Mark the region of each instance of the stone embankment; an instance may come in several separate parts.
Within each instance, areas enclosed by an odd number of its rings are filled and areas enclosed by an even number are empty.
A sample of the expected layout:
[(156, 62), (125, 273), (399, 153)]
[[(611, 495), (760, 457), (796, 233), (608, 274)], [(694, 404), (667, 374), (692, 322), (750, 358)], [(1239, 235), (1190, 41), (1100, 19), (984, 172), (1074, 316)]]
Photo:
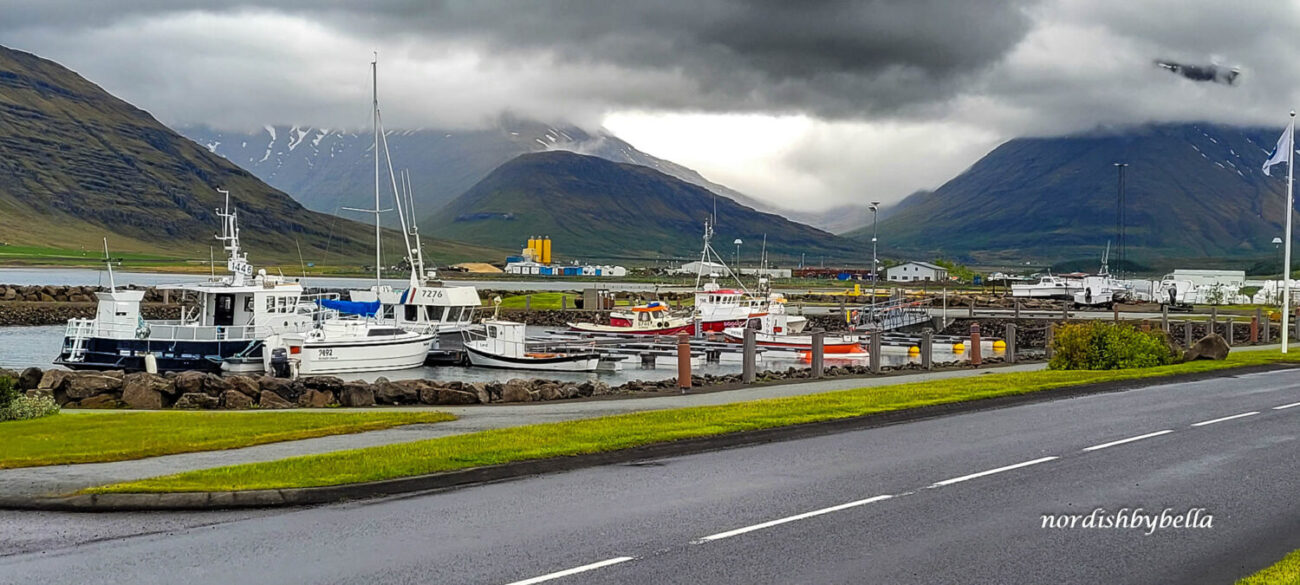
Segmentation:
[[(423, 405), (459, 405), (548, 401), (621, 394), (654, 393), (678, 390), (676, 378), (653, 381), (632, 381), (613, 387), (599, 380), (568, 382), (543, 379), (513, 379), (503, 382), (474, 382), (419, 380), (346, 381), (332, 376), (315, 376), (291, 380), (266, 376), (224, 376), (194, 371), (161, 375), (115, 371), (73, 371), (30, 367), (20, 371), (0, 369), (0, 377), (15, 379), (18, 389), (30, 396), (49, 395), (64, 408), (112, 409), (117, 408), (150, 409), (261, 409)], [(692, 388), (733, 387), (742, 384), (741, 374), (717, 375), (692, 375)], [(785, 370), (758, 372), (756, 383), (812, 379), (811, 370), (791, 367)], [(868, 366), (832, 365), (825, 367), (824, 378), (871, 376)], [(935, 363), (935, 370), (970, 368), (967, 362)], [(882, 373), (922, 369), (911, 363), (896, 367), (882, 366)], [(1001, 357), (984, 358), (984, 364), (1002, 363)]]

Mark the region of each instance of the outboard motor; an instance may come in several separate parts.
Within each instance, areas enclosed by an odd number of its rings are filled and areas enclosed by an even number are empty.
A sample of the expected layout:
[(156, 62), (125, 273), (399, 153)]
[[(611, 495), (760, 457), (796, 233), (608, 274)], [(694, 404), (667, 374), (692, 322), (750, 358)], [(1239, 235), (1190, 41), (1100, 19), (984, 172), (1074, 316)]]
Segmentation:
[(270, 362), (272, 376), (280, 378), (290, 378), (292, 375), (287, 348), (281, 347), (273, 348)]

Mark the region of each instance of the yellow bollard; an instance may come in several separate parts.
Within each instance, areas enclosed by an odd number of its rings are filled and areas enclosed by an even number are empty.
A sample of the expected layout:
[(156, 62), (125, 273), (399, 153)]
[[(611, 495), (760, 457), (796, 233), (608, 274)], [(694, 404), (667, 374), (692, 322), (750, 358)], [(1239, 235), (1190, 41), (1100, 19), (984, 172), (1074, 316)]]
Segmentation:
[(909, 356), (916, 356), (920, 354), (920, 350), (918, 346), (911, 346), (908, 350)]
[(992, 348), (997, 351), (1006, 351), (1006, 345), (1005, 341), (1001, 340), (997, 340), (992, 343)]
[(952, 351), (956, 353), (961, 353), (965, 351), (965, 344), (959, 342), (952, 345)]

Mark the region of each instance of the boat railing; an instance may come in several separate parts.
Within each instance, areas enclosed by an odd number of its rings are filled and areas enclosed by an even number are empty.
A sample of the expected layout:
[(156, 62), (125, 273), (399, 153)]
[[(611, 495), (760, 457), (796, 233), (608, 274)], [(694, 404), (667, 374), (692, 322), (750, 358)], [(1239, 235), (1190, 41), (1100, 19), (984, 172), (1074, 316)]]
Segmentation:
[(203, 326), (187, 325), (179, 321), (159, 321), (145, 322), (135, 326), (119, 323), (100, 323), (93, 319), (71, 319), (68, 324), (65, 335), (68, 339), (76, 340), (94, 337), (117, 339), (145, 339), (163, 341), (247, 341), (265, 338), (275, 332), (268, 326)]
[(904, 299), (897, 299), (878, 303), (869, 303), (854, 310), (849, 319), (858, 329), (872, 331), (888, 331), (926, 322), (931, 319), (930, 309), (933, 299), (910, 300)]

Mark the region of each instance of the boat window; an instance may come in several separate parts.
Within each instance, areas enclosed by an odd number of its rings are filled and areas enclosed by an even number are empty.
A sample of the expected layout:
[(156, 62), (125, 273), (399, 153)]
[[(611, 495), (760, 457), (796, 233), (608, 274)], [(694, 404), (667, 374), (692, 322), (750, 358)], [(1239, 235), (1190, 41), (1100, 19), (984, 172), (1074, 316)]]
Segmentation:
[(427, 317), (430, 322), (441, 322), (446, 312), (446, 308), (439, 306), (427, 306), (426, 311)]
[(415, 305), (405, 305), (404, 312), (404, 317), (407, 322), (415, 322), (419, 320), (419, 307)]
[(393, 319), (395, 311), (393, 305), (385, 305), (382, 310), (382, 318), (387, 319)]
[(488, 329), (488, 336), (491, 338), (496, 338), (497, 336), (497, 327), (495, 326), (489, 326)]
[(266, 305), (265, 312), (275, 312), (275, 298), (271, 296), (266, 296)]
[(367, 333), (368, 336), (393, 336), (402, 334), (403, 330), (395, 328), (372, 328)]

